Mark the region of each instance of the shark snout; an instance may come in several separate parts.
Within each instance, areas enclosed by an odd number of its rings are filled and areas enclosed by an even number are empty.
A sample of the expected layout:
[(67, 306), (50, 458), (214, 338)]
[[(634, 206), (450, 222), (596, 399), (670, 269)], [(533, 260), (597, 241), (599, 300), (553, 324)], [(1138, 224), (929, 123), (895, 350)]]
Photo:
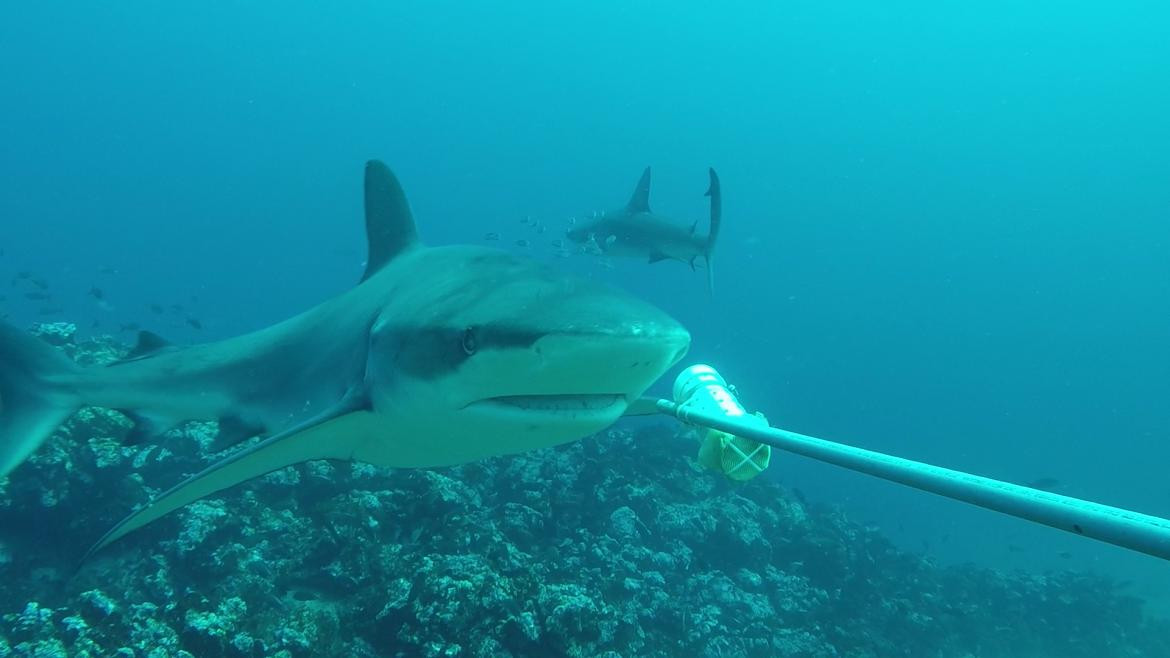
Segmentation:
[(599, 332), (595, 334), (552, 334), (544, 337), (534, 346), (541, 353), (542, 361), (539, 371), (533, 373), (534, 380), (573, 382), (573, 393), (610, 394), (622, 395), (627, 402), (638, 397), (686, 354), (690, 344), (690, 334), (678, 324), (658, 325), (627, 327), (624, 331)]

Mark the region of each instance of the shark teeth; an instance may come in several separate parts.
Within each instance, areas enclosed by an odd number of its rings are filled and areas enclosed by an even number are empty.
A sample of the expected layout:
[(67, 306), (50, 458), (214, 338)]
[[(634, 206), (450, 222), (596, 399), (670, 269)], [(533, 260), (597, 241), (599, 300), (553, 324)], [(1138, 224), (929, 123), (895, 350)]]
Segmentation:
[(596, 411), (609, 409), (625, 400), (625, 396), (620, 394), (552, 394), (550, 395), (518, 395), (493, 397), (480, 402), (484, 403), (521, 409), (526, 411), (563, 412)]

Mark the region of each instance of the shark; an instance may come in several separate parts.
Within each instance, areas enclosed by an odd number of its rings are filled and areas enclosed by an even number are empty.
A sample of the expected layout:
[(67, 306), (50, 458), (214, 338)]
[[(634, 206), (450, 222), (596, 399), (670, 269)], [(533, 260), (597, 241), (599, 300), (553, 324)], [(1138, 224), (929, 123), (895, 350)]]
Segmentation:
[(355, 460), (386, 467), (440, 467), (562, 444), (593, 434), (614, 423), (658, 379), (687, 353), (691, 335), (663, 310), (618, 289), (556, 271), (546, 264), (501, 250), (471, 245), (426, 246), (421, 243), (408, 201), (397, 178), (384, 163), (372, 159), (365, 167), (364, 191), (368, 260), (358, 285), (294, 317), (255, 332), (215, 342), (178, 347), (145, 332), (127, 358), (107, 366), (82, 368), (33, 335), (0, 324), (0, 476), (8, 474), (31, 454), (74, 411), (85, 404), (122, 410), (155, 432), (188, 420), (218, 420), (221, 443), (262, 437), (196, 473), (127, 516), (94, 544), (85, 558), (139, 528), (198, 499), (275, 470), (309, 460)]
[(670, 218), (653, 212), (649, 204), (651, 168), (646, 166), (627, 204), (622, 208), (602, 213), (570, 228), (565, 236), (574, 242), (596, 248), (602, 254), (645, 259), (651, 264), (666, 260), (675, 260), (687, 263), (694, 269), (698, 259), (702, 258), (707, 270), (708, 289), (713, 291), (712, 255), (719, 232), (721, 220), (721, 189), (719, 179), (714, 169), (709, 169), (709, 186), (705, 195), (710, 198), (710, 218), (709, 229), (706, 235), (697, 234), (698, 221), (688, 227)]

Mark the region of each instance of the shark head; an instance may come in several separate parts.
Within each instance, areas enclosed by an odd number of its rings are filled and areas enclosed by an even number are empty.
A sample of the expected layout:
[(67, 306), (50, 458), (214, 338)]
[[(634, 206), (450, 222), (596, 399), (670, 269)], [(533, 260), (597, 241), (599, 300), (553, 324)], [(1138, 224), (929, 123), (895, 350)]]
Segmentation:
[(500, 250), (474, 246), (423, 247), (419, 241), (404, 193), (389, 169), (374, 160), (366, 169), (366, 212), (370, 254), (367, 275), (354, 294), (371, 289), (382, 302), (369, 334), (365, 390), (372, 410), (385, 421), (386, 432), (377, 432), (355, 456), (369, 462), (397, 466), (439, 466), (559, 444), (598, 432), (616, 421), (643, 392), (684, 356), (691, 340), (687, 331), (663, 311), (620, 290), (586, 279), (568, 275), (536, 261)]
[(372, 407), (391, 421), (395, 430), (387, 435), (387, 461), (400, 465), (439, 465), (559, 444), (594, 433), (614, 423), (634, 400), (685, 355), (691, 337), (681, 325), (656, 307), (609, 286), (559, 273), (539, 263), (498, 250), (461, 246), (424, 249), (403, 255), (387, 266), (385, 276), (401, 279), (395, 272), (400, 267), (429, 282), (391, 293), (371, 331), (368, 371)]

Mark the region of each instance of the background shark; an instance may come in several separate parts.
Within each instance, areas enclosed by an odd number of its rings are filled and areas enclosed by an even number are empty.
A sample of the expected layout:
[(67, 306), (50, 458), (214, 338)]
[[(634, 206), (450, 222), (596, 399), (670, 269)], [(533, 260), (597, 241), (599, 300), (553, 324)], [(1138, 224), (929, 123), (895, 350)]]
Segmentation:
[(159, 429), (190, 419), (218, 419), (228, 441), (258, 434), (269, 437), (193, 476), (118, 524), (90, 552), (181, 506), (216, 491), (291, 464), (314, 459), (359, 460), (393, 468), (442, 466), (564, 443), (597, 432), (614, 422), (638, 396), (684, 355), (690, 343), (687, 331), (659, 309), (612, 288), (560, 274), (541, 264), (498, 250), (472, 246), (422, 247), (409, 206), (396, 178), (384, 164), (371, 160), (365, 170), (365, 199), (369, 260), (360, 285), (300, 315), (260, 331), (218, 342), (178, 349), (146, 333), (129, 358), (104, 368), (81, 369), (45, 343), (6, 325), (0, 328), (0, 476), (18, 466), (74, 409), (87, 404), (121, 409)]
[(710, 223), (707, 235), (697, 235), (697, 221), (688, 228), (675, 220), (652, 212), (649, 206), (650, 176), (651, 170), (648, 166), (644, 171), (626, 207), (603, 213), (570, 229), (566, 234), (569, 239), (581, 244), (594, 245), (603, 254), (644, 258), (653, 263), (668, 259), (689, 263), (694, 270), (696, 260), (701, 257), (705, 261), (709, 289), (713, 289), (712, 254), (719, 231), (721, 218), (721, 193), (719, 180), (714, 169), (709, 169), (710, 184), (706, 196), (710, 197)]

